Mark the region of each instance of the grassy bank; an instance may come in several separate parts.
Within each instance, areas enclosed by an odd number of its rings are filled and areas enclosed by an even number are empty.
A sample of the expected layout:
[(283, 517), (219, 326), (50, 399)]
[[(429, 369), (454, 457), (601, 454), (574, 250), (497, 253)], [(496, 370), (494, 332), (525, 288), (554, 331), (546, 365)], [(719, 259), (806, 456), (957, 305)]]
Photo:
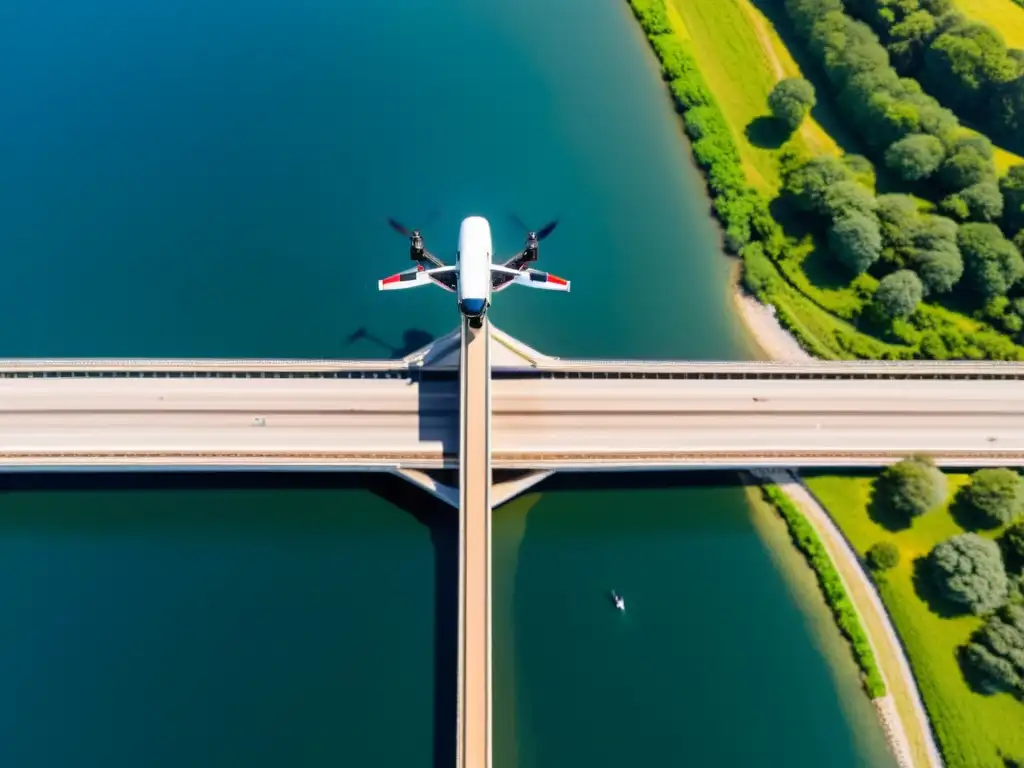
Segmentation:
[(886, 695), (886, 688), (866, 634), (861, 624), (856, 611), (825, 548), (812, 527), (797, 508), (782, 491), (772, 484), (761, 486), (764, 497), (780, 514), (788, 526), (793, 542), (804, 555), (816, 574), (827, 603), (841, 631), (850, 642), (855, 660), (863, 675), (864, 689), (872, 699)]
[[(944, 757), (950, 768), (1005, 768), (1003, 757), (1024, 758), (1024, 707), (1009, 695), (986, 696), (973, 691), (964, 680), (957, 658), (957, 650), (982, 623), (980, 618), (969, 616), (944, 617), (922, 573), (923, 560), (936, 544), (964, 531), (947, 505), (915, 518), (910, 528), (894, 530), (897, 526), (879, 514), (871, 504), (874, 478), (856, 474), (841, 475), (807, 474), (804, 481), (827, 509), (861, 557), (870, 546), (880, 541), (891, 541), (900, 549), (900, 562), (878, 584), (881, 596), (903, 643)], [(950, 475), (950, 500), (967, 479), (965, 475)], [(982, 534), (997, 537), (999, 530)]]
[[(923, 303), (911, 318), (880, 330), (868, 328), (860, 319), (879, 281), (867, 274), (851, 281), (821, 244), (807, 235), (800, 220), (779, 223), (771, 205), (779, 190), (781, 153), (790, 150), (812, 156), (863, 152), (832, 105), (828, 85), (797, 47), (786, 46), (793, 37), (775, 0), (629, 0), (663, 65), (664, 73), (694, 144), (694, 156), (707, 173), (718, 216), (734, 235), (726, 240), (744, 258), (746, 286), (763, 302), (775, 306), (779, 320), (812, 355), (829, 359), (901, 359), (959, 357), (971, 359), (1024, 359), (1024, 347), (1017, 346), (984, 319), (959, 312), (956, 308)], [(777, 80), (798, 74), (814, 82), (819, 102), (794, 136), (784, 139), (768, 115), (766, 100)], [(708, 158), (705, 124), (710, 121), (724, 136), (713, 137), (722, 158)], [(742, 206), (756, 210), (737, 213), (733, 200), (744, 197)], [(734, 170), (741, 173), (748, 189), (742, 191)], [(880, 184), (886, 183), (885, 170), (877, 171)]]

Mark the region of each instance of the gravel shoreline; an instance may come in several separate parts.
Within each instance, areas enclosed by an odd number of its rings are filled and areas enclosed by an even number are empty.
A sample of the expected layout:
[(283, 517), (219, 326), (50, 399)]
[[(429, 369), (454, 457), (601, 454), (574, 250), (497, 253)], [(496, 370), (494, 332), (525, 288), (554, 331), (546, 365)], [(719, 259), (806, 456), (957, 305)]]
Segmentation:
[(737, 283), (734, 287), (733, 294), (734, 303), (747, 329), (756, 345), (769, 360), (793, 361), (814, 360), (813, 356), (804, 350), (790, 333), (781, 326), (774, 313), (774, 308), (765, 305), (749, 294)]

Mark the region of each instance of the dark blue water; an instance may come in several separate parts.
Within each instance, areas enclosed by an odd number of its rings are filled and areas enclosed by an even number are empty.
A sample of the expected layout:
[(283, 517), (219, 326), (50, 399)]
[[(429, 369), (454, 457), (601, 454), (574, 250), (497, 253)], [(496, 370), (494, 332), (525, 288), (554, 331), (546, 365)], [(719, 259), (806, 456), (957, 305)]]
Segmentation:
[[(747, 351), (728, 305), (728, 270), (706, 197), (644, 41), (618, 0), (158, 1), (13, 0), (0, 7), (0, 238), (5, 290), (0, 306), (0, 356), (393, 356), (456, 326), (453, 297), (434, 289), (379, 295), (375, 280), (408, 266), (407, 243), (384, 225), (389, 214), (424, 229), (430, 249), (450, 259), (462, 216), (489, 216), (499, 252), (515, 253), (523, 236), (507, 220), (512, 211), (535, 226), (555, 215), (563, 222), (541, 249), (541, 266), (574, 280), (571, 295), (511, 288), (495, 300), (496, 324), (552, 355), (740, 359)], [(452, 513), (385, 480), (281, 478), (208, 482), (168, 475), (160, 480), (0, 480), (0, 673), (0, 764), (15, 766), (443, 766), (452, 762), (455, 538)], [(694, 586), (685, 564), (695, 556), (692, 518), (672, 522), (658, 511), (666, 503), (730, 520), (720, 547), (771, 600), (787, 600), (733, 489), (714, 494), (634, 491), (595, 518), (585, 512), (611, 498), (589, 490), (551, 490), (525, 520), (525, 535), (499, 527), (496, 546), (505, 549), (504, 635), (516, 648), (495, 658), (501, 760), (524, 766), (563, 766), (575, 755), (590, 765), (620, 764), (640, 742), (639, 762), (657, 765), (719, 753), (722, 766), (748, 764), (744, 753), (708, 752), (722, 736), (696, 719), (684, 739), (673, 727), (697, 707), (733, 733), (732, 712), (774, 737), (771, 755), (805, 756), (809, 721), (835, 766), (855, 765), (870, 734), (845, 719), (827, 668), (792, 604), (749, 626), (763, 641), (762, 677), (735, 663), (735, 635), (746, 627), (701, 615), (702, 630), (678, 645), (684, 623), (743, 592), (742, 583), (710, 580)], [(632, 647), (646, 653), (644, 674), (603, 686), (601, 670), (618, 632), (550, 607), (604, 579), (601, 562), (635, 569), (637, 592), (660, 580), (674, 586), (651, 595)], [(675, 684), (699, 663), (724, 694), (710, 702)], [(634, 710), (607, 752), (600, 731)], [(774, 686), (786, 707), (761, 706), (763, 686)], [(566, 654), (594, 660), (551, 672)], [(539, 602), (523, 596), (563, 583)]]

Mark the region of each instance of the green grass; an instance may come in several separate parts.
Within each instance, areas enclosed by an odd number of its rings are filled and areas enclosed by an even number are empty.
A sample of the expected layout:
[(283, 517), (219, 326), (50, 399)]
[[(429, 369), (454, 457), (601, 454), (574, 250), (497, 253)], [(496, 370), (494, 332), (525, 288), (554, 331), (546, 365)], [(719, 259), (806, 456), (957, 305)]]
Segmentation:
[[(964, 681), (955, 652), (981, 624), (981, 619), (971, 616), (943, 618), (931, 610), (915, 586), (914, 573), (920, 562), (938, 542), (965, 531), (950, 513), (948, 505), (917, 518), (910, 528), (893, 532), (871, 518), (869, 508), (874, 478), (861, 475), (830, 475), (805, 473), (805, 482), (830, 513), (858, 553), (862, 555), (873, 544), (884, 539), (895, 543), (901, 551), (901, 563), (879, 584), (879, 591), (904, 645), (947, 765), (953, 768), (1005, 768), (999, 753), (1024, 758), (1024, 705), (1008, 695), (985, 696), (972, 691)], [(950, 475), (950, 496), (967, 481), (965, 475)], [(996, 537), (998, 531), (983, 534)]]
[(969, 17), (988, 24), (999, 31), (1003, 36), (1008, 46), (1012, 48), (1024, 49), (1024, 7), (1014, 0), (956, 0), (956, 5)]
[[(766, 105), (767, 97), (776, 83), (784, 77), (801, 74), (799, 69), (774, 32), (747, 0), (669, 0), (670, 16), (678, 32), (688, 38), (706, 80), (731, 127), (750, 182), (770, 196), (776, 195), (780, 185), (777, 151), (781, 141)], [(811, 117), (793, 139), (795, 143), (817, 153), (839, 153), (836, 143)]]

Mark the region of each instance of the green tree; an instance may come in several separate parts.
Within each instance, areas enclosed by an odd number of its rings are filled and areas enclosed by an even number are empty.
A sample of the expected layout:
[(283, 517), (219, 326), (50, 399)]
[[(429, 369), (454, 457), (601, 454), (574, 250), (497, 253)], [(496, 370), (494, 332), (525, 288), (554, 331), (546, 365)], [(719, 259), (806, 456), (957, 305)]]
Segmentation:
[(911, 519), (939, 506), (945, 501), (948, 491), (947, 479), (943, 472), (937, 468), (932, 460), (925, 456), (913, 456), (888, 466), (880, 474), (875, 483), (875, 503), (908, 523)]
[(816, 102), (815, 92), (811, 83), (801, 77), (791, 77), (782, 80), (774, 87), (768, 97), (767, 102), (772, 115), (791, 130), (795, 130), (814, 106)]
[(1010, 692), (1019, 696), (1024, 695), (1024, 608), (1018, 605), (1008, 605), (992, 616), (974, 636), (965, 650), (965, 658), (968, 664), (980, 677), (986, 690), (991, 693)]
[(873, 305), (878, 314), (885, 319), (905, 318), (911, 315), (923, 298), (924, 290), (922, 282), (916, 273), (907, 269), (889, 274), (880, 281), (873, 298)]
[(864, 273), (880, 257), (882, 245), (881, 235), (877, 218), (860, 213), (852, 213), (835, 221), (829, 232), (829, 247), (841, 262), (856, 274)]
[(869, 159), (861, 155), (855, 154), (844, 154), (841, 159), (844, 165), (850, 170), (854, 177), (854, 180), (869, 190), (874, 190), (876, 185), (876, 176), (874, 166)]
[(960, 226), (958, 233), (958, 246), (964, 261), (966, 272), (974, 288), (986, 299), (1005, 294), (1024, 276), (1024, 259), (1015, 245), (1004, 237), (996, 225), (989, 223), (970, 223)]
[(900, 194), (883, 194), (876, 198), (876, 211), (880, 226), (883, 244), (881, 259), (892, 266), (900, 268), (907, 266), (915, 250), (914, 235), (919, 228), (920, 218), (916, 202), (911, 196)]
[(920, 277), (927, 295), (947, 293), (958, 283), (964, 272), (963, 261), (955, 241), (951, 242), (937, 243), (929, 250), (915, 250), (911, 258), (910, 265)]
[(1008, 233), (1014, 233), (1024, 230), (1024, 164), (1019, 164), (1011, 167), (1006, 174), (1000, 181), (1000, 187), (1004, 200), (1004, 225)]
[(877, 209), (877, 200), (871, 191), (858, 182), (851, 180), (837, 182), (824, 191), (824, 205), (830, 217), (836, 219), (855, 213), (866, 215), (872, 214)]
[(915, 181), (927, 178), (937, 171), (945, 158), (945, 149), (941, 141), (933, 136), (918, 133), (908, 135), (892, 144), (885, 153), (885, 161), (887, 166), (905, 180)]
[(1004, 201), (998, 185), (995, 181), (982, 181), (966, 188), (958, 194), (966, 203), (969, 216), (972, 220), (982, 222), (992, 222), (997, 220), (1003, 215)]
[(881, 572), (895, 567), (900, 562), (900, 552), (897, 546), (893, 543), (888, 541), (879, 542), (870, 547), (866, 553), (866, 559), (870, 568), (875, 571)]
[(967, 136), (958, 138), (939, 170), (939, 179), (948, 190), (955, 192), (975, 184), (995, 178), (995, 169), (992, 161), (993, 151), (991, 143), (983, 136)]
[(853, 180), (852, 171), (838, 159), (830, 156), (821, 156), (802, 162), (796, 162), (784, 168), (783, 181), (783, 190), (794, 197), (797, 207), (826, 216), (829, 212), (826, 199), (829, 189), (840, 182)]
[(965, 533), (953, 537), (937, 545), (932, 551), (930, 558), (934, 577), (939, 588), (949, 600), (964, 607), (975, 615), (988, 613), (1002, 605), (1007, 600), (1009, 585), (999, 547), (995, 542), (973, 533)]
[(993, 527), (1012, 522), (1021, 514), (1024, 503), (1024, 485), (1019, 474), (1015, 470), (1004, 468), (979, 469), (971, 475), (970, 484), (963, 490), (963, 501), (982, 519)]

